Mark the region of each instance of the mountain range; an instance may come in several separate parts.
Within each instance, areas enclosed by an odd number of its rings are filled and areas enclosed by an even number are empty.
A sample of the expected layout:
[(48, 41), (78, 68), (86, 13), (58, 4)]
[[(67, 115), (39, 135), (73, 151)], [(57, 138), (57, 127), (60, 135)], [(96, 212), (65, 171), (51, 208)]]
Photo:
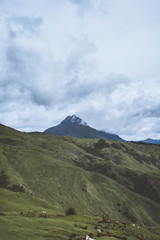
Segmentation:
[(140, 141), (143, 142), (150, 144), (153, 144), (160, 145), (160, 140), (157, 140), (149, 138), (144, 140)]
[[(50, 127), (43, 132), (48, 134), (55, 135), (64, 136), (68, 135), (79, 138), (86, 138), (90, 139), (95, 138), (100, 138), (106, 140), (119, 140), (123, 142), (127, 142), (119, 136), (115, 134), (107, 133), (104, 131), (100, 131), (93, 128), (87, 125), (87, 123), (83, 120), (75, 115), (73, 115), (65, 118), (61, 123), (56, 126)], [(156, 140), (148, 138), (148, 139), (138, 141), (141, 142), (152, 144), (160, 145), (160, 140)]]

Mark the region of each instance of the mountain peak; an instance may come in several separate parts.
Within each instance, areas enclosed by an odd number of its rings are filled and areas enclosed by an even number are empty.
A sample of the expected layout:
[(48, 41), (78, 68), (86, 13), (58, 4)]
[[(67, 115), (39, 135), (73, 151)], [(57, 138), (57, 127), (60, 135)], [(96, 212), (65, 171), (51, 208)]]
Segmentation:
[(83, 126), (87, 126), (87, 123), (83, 120), (75, 115), (70, 116), (66, 117), (66, 120), (65, 118), (64, 122), (68, 121), (74, 124), (82, 125)]
[(99, 131), (87, 125), (87, 123), (83, 120), (75, 115), (73, 115), (65, 118), (61, 123), (56, 126), (46, 129), (44, 132), (48, 134), (55, 135), (64, 136), (68, 135), (79, 138), (101, 138), (105, 140), (116, 140), (125, 141), (118, 136), (119, 135), (107, 133), (103, 131)]

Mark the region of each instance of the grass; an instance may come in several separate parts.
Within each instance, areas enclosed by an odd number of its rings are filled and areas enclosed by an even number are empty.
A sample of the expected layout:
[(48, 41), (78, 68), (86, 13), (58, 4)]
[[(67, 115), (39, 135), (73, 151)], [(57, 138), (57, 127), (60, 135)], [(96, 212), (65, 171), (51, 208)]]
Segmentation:
[[(15, 239), (16, 240), (38, 239), (42, 240), (46, 239), (50, 239), (59, 240), (57, 239), (67, 240), (71, 239), (76, 240), (81, 240), (85, 239), (85, 235), (89, 235), (95, 239), (101, 239), (99, 240), (107, 239), (111, 240), (112, 239), (137, 240), (139, 239), (144, 240), (159, 240), (159, 229), (157, 226), (156, 232), (154, 228), (147, 229), (149, 228), (140, 224), (131, 224), (111, 219), (108, 215), (101, 216), (93, 215), (80, 215), (80, 213), (75, 215), (65, 216), (63, 209), (59, 209), (55, 205), (43, 200), (25, 193), (17, 193), (4, 189), (0, 189), (1, 202), (0, 203), (1, 208), (0, 215), (0, 239), (5, 240)], [(102, 231), (99, 235), (97, 229), (99, 229)]]
[[(160, 147), (154, 145), (130, 143), (124, 143), (117, 141), (106, 141), (95, 139), (79, 139), (67, 136), (63, 137), (53, 136), (40, 133), (22, 133), (1, 125), (0, 130), (0, 229), (1, 234), (0, 239), (75, 239), (84, 239), (86, 234), (90, 234), (97, 239), (121, 239), (124, 237), (128, 240), (144, 239), (159, 240), (160, 208), (160, 195), (159, 191), (160, 181)], [(65, 210), (71, 207), (75, 208), (79, 215), (66, 217)], [(102, 234), (97, 237), (96, 225), (103, 230)], [(106, 220), (101, 217), (105, 214), (109, 217)], [(131, 225), (136, 223), (136, 228)], [(21, 190), (25, 192), (13, 192)], [(46, 214), (41, 212), (46, 211)]]
[[(138, 225), (132, 226), (131, 224), (127, 224), (120, 222), (114, 221), (109, 218), (105, 219), (101, 217), (95, 216), (86, 216), (78, 215), (66, 217), (67, 216), (50, 216), (49, 218), (39, 217), (39, 215), (21, 216), (12, 212), (8, 212), (6, 216), (0, 216), (0, 222), (1, 232), (0, 239), (10, 240), (11, 239), (21, 240), (32, 239), (52, 239), (56, 240), (61, 239), (65, 240), (74, 239), (84, 240), (87, 234), (95, 239), (101, 239), (99, 240), (108, 239), (113, 239), (136, 240), (140, 239), (145, 240), (158, 240), (160, 235), (153, 232), (155, 231), (150, 231), (146, 228)], [(97, 229), (101, 229), (101, 233), (98, 233)]]

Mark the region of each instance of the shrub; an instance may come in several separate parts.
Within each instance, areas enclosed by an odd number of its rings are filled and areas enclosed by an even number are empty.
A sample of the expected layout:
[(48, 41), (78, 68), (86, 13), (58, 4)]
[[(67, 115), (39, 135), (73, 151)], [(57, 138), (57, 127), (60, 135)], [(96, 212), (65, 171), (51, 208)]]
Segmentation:
[(71, 207), (72, 208), (67, 209), (65, 213), (67, 215), (65, 216), (71, 215), (75, 215), (76, 213), (75, 209)]
[(25, 193), (25, 191), (23, 187), (24, 186), (13, 184), (15, 185), (13, 185), (10, 187), (8, 189), (14, 192), (21, 192)]
[(6, 188), (9, 184), (10, 183), (9, 180), (8, 176), (3, 172), (5, 171), (1, 171), (0, 176), (0, 187), (2, 188)]

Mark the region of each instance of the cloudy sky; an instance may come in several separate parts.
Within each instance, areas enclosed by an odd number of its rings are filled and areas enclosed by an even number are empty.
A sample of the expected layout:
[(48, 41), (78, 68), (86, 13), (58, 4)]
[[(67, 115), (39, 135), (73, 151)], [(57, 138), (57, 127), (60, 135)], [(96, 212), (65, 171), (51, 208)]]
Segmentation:
[(98, 129), (117, 134), (127, 140), (136, 140), (148, 138), (160, 139), (160, 10), (160, 0), (29, 0), (25, 1), (19, 0), (0, 0), (0, 123), (22, 131), (42, 131), (61, 122), (66, 116), (75, 114), (83, 119), (91, 126)]

